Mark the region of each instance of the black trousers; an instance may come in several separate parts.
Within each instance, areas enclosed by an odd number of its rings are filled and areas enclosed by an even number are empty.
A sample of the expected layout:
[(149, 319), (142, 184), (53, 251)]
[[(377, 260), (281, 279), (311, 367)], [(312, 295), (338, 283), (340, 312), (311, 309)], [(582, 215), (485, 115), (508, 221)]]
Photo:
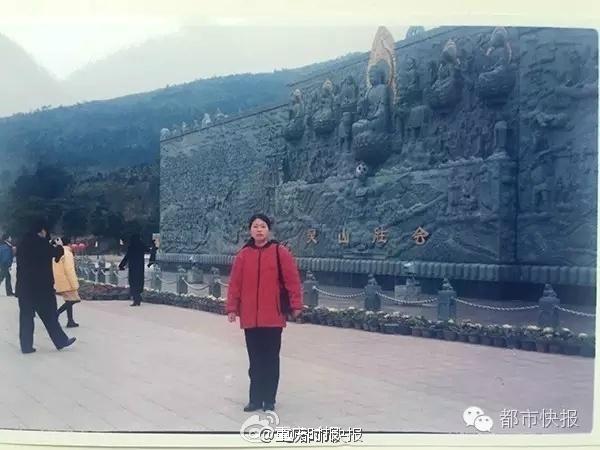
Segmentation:
[(65, 301), (65, 302), (57, 311), (57, 315), (59, 316), (63, 312), (66, 310), (69, 324), (74, 322), (73, 313), (73, 308), (74, 304), (79, 303), (79, 301)]
[(281, 344), (282, 327), (259, 327), (253, 328), (245, 329), (245, 336), (250, 365), (249, 370), (250, 385), (249, 394), (249, 402), (259, 405), (266, 403), (275, 403), (279, 380), (279, 376), (280, 360), (279, 356)]
[(133, 303), (138, 305), (141, 304), (142, 299), (140, 290), (136, 288), (137, 289), (131, 289), (130, 287), (130, 296), (133, 300)]
[(69, 339), (62, 329), (58, 321), (56, 295), (52, 292), (43, 294), (35, 296), (22, 295), (18, 298), (19, 308), (19, 315), (20, 327), (19, 332), (21, 351), (27, 351), (33, 349), (34, 319), (35, 312), (43, 323), (50, 337), (57, 349), (63, 347)]
[(6, 293), (6, 295), (13, 295), (13, 291), (11, 281), (10, 266), (8, 266), (0, 265), (0, 285), (4, 279), (5, 283)]

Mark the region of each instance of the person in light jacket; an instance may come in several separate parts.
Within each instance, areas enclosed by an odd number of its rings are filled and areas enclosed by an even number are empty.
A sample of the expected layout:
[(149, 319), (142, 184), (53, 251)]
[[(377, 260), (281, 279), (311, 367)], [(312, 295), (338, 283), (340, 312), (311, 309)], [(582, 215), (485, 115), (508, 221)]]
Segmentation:
[(70, 238), (55, 239), (56, 245), (62, 245), (64, 250), (64, 254), (57, 263), (54, 259), (53, 264), (54, 285), (56, 293), (64, 298), (64, 303), (57, 311), (58, 316), (65, 311), (67, 312), (68, 321), (66, 327), (69, 328), (77, 327), (80, 325), (74, 321), (73, 314), (73, 305), (81, 301), (79, 294), (78, 295), (79, 284), (75, 268), (75, 261), (72, 251), (68, 245), (70, 242)]
[(287, 248), (270, 239), (271, 220), (263, 214), (255, 214), (249, 221), (251, 238), (237, 254), (233, 263), (229, 284), (226, 307), (229, 322), (236, 322), (236, 317), (240, 317), (240, 326), (244, 331), (249, 360), (249, 376), (250, 380), (249, 403), (244, 407), (244, 411), (274, 410), (279, 381), (280, 353), (282, 330), (286, 325), (286, 318), (280, 302), (279, 266), (283, 284), (289, 295), (291, 314), (295, 318), (299, 315), (303, 307), (301, 283), (298, 269), (295, 260)]

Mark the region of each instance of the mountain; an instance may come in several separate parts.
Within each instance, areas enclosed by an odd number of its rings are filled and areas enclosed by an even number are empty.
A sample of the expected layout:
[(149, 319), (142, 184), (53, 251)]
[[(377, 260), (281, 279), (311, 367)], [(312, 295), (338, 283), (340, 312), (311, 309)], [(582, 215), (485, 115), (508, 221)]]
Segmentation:
[[(359, 49), (368, 50), (375, 31), (372, 27), (242, 27), (193, 26), (184, 28), (175, 33), (146, 41), (140, 44), (123, 49), (112, 55), (90, 64), (70, 75), (64, 82), (64, 87), (79, 101), (106, 99), (148, 91), (201, 78), (207, 78), (242, 73), (263, 73), (283, 68), (296, 68), (309, 65), (317, 61), (326, 61)], [(277, 67), (273, 67), (273, 60), (277, 61)], [(400, 34), (405, 29), (397, 29)]]
[(270, 73), (233, 75), (196, 81), (143, 93), (108, 100), (83, 103), (72, 106), (44, 110), (29, 114), (19, 114), (0, 120), (0, 159), (8, 163), (2, 168), (10, 174), (0, 174), (0, 180), (5, 181), (16, 176), (15, 168), (22, 167), (34, 168), (39, 162), (51, 164), (66, 164), (73, 170), (102, 171), (155, 162), (158, 158), (160, 129), (184, 122), (190, 124), (195, 120), (200, 121), (205, 111), (213, 115), (217, 109), (229, 115), (270, 104), (288, 101), (290, 83), (333, 65), (355, 57), (350, 55), (336, 60), (307, 66), (293, 70), (283, 70)]
[[(44, 212), (60, 228), (78, 236), (91, 235), (115, 238), (121, 235), (123, 229), (140, 228), (147, 234), (158, 228), (159, 136), (161, 128), (201, 119), (205, 111), (213, 115), (217, 109), (230, 115), (276, 103), (288, 102), (290, 90), (288, 84), (348, 61), (359, 56), (349, 55), (341, 58), (296, 69), (257, 74), (242, 74), (206, 79), (109, 100), (89, 102), (0, 118), (0, 210), (12, 212), (0, 217), (0, 228), (20, 232), (30, 214)], [(63, 186), (60, 196), (48, 197), (47, 192), (56, 192), (57, 174), (65, 174), (73, 180)]]
[(24, 49), (4, 35), (0, 34), (0, 58), (3, 62), (3, 67), (0, 71), (0, 117), (6, 116), (18, 111), (26, 112), (39, 108), (43, 105), (58, 105), (62, 103), (68, 103), (70, 98), (61, 83), (55, 79), (30, 56)]

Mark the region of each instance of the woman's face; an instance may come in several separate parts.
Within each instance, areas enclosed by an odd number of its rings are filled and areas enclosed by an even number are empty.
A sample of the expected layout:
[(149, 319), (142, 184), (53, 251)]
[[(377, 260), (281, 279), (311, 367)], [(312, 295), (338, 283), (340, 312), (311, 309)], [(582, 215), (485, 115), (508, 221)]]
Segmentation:
[(252, 237), (256, 243), (262, 243), (267, 241), (269, 236), (269, 229), (267, 225), (263, 220), (259, 219), (255, 219), (251, 224), (250, 233)]

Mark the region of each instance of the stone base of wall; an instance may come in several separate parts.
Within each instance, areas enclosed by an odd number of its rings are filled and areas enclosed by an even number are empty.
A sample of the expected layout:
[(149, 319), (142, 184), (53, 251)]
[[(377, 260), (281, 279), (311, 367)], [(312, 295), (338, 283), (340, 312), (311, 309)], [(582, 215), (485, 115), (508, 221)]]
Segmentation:
[[(596, 285), (596, 268), (592, 267), (562, 266), (550, 266), (450, 263), (440, 262), (388, 260), (353, 260), (329, 258), (305, 258), (299, 257), (297, 260), (300, 270), (305, 271), (353, 274), (367, 274), (371, 273), (375, 275), (401, 277), (410, 275), (406, 268), (407, 263), (412, 263), (411, 271), (418, 278), (442, 279), (496, 282), (543, 284), (545, 283), (563, 285), (592, 287)], [(233, 261), (233, 255), (213, 255), (205, 254), (197, 255), (168, 253), (156, 256), (159, 262), (174, 266), (181, 265), (185, 267), (193, 263), (203, 266), (230, 266)]]

